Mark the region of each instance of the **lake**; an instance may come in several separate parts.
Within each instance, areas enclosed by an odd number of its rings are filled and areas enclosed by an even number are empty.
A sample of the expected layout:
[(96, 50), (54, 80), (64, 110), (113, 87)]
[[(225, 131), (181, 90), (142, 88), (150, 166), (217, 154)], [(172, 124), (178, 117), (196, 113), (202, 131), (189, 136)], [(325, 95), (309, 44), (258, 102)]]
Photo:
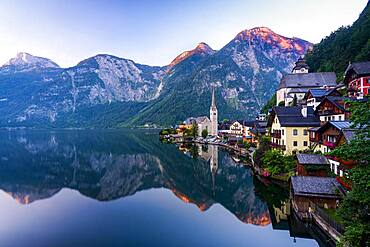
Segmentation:
[(158, 130), (64, 130), (60, 131), (18, 130), (11, 131), (1, 130), (0, 138), (0, 246), (196, 246), (326, 246), (326, 238), (315, 228), (298, 220), (291, 211), (288, 190), (274, 184), (267, 180), (261, 181), (254, 177), (250, 168), (235, 163), (228, 153), (214, 146), (202, 147), (197, 151), (196, 158), (192, 158), (187, 149), (182, 149), (172, 144), (162, 144), (158, 139)]

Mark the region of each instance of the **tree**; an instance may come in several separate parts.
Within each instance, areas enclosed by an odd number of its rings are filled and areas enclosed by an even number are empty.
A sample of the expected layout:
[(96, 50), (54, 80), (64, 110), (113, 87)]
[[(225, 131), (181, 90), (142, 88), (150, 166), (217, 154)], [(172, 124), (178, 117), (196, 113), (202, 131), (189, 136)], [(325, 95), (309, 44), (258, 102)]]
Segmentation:
[(279, 173), (283, 172), (284, 157), (282, 153), (280, 151), (276, 150), (268, 150), (261, 159), (262, 160), (262, 164), (264, 168), (267, 168), (272, 175), (279, 174)]
[(194, 139), (195, 138), (198, 136), (198, 126), (196, 122), (194, 121), (193, 121), (191, 129), (191, 135)]
[(276, 106), (276, 92), (263, 107), (262, 106), (261, 113), (268, 114), (269, 109), (270, 109), (275, 106)]
[(370, 154), (370, 101), (365, 102), (351, 102), (350, 113), (351, 111), (351, 120), (354, 126), (360, 129), (354, 140), (339, 147), (333, 150), (330, 154), (345, 160), (355, 160), (357, 164), (356, 166), (348, 171), (349, 178), (352, 182), (352, 190), (345, 197), (338, 210), (338, 215), (342, 218), (345, 228), (345, 232), (341, 240), (341, 246), (370, 246), (370, 242), (369, 238), (370, 234), (370, 172), (369, 168)]
[(209, 130), (205, 129), (201, 131), (203, 132), (201, 133), (203, 138), (206, 138), (208, 135), (208, 131)]

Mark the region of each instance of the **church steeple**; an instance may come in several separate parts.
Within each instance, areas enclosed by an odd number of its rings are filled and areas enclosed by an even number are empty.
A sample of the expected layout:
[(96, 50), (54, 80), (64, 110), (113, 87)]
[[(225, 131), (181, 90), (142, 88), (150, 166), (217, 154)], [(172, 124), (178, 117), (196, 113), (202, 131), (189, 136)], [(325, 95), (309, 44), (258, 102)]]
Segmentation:
[(211, 126), (210, 135), (215, 136), (218, 134), (218, 115), (216, 103), (215, 93), (215, 89), (216, 88), (212, 87), (212, 97), (210, 109), (210, 116)]
[(211, 108), (216, 108), (215, 93), (214, 87), (212, 87), (212, 99)]

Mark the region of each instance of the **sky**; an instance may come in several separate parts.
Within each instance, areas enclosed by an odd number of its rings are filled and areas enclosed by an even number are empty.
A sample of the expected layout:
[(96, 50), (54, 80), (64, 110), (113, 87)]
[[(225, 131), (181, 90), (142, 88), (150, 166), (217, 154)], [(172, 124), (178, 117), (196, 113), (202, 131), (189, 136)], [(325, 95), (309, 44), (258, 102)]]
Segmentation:
[(200, 42), (205, 42), (215, 49), (220, 49), (243, 30), (259, 26), (267, 26), (277, 33), (289, 37), (298, 37), (317, 44), (323, 38), (341, 26), (352, 24), (366, 5), (367, 0), (258, 0), (141, 0), (0, 0), (0, 64), (5, 63), (19, 52), (27, 52), (37, 56), (47, 57), (63, 67), (75, 66), (79, 61), (98, 54), (108, 54), (131, 59), (139, 63), (151, 65), (167, 65), (181, 52), (192, 49)]

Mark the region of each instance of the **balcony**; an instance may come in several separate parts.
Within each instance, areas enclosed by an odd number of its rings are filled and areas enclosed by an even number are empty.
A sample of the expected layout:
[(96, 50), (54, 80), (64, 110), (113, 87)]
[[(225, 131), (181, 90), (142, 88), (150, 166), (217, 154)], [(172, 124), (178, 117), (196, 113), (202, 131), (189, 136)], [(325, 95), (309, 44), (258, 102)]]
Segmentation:
[(279, 132), (272, 132), (271, 135), (271, 137), (279, 139), (281, 139), (281, 133)]
[(286, 150), (286, 146), (284, 145), (277, 144), (272, 142), (270, 142), (270, 146), (273, 148), (281, 149), (281, 150), (285, 151)]
[(330, 115), (339, 114), (341, 113), (337, 113), (333, 110), (319, 110), (318, 113), (320, 116), (323, 115)]

